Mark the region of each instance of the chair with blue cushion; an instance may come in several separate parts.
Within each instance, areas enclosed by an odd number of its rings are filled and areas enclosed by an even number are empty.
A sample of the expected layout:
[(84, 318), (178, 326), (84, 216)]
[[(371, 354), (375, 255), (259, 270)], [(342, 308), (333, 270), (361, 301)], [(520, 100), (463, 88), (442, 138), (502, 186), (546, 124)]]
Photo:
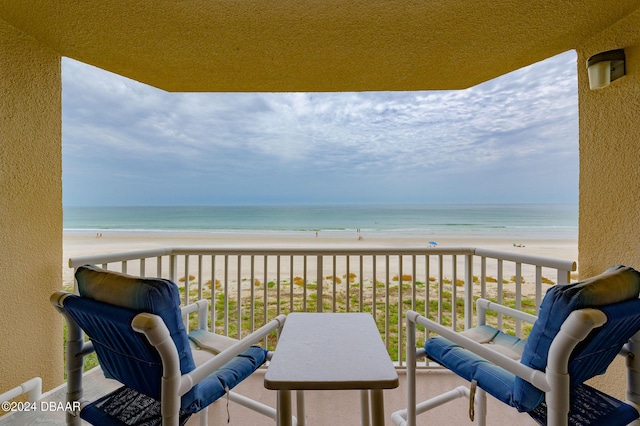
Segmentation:
[[(537, 317), (481, 299), (477, 299), (478, 326), (459, 334), (412, 311), (407, 312), (407, 409), (392, 414), (395, 425), (415, 425), (417, 415), (460, 397), (470, 398), (469, 415), (472, 421), (475, 416), (480, 425), (486, 424), (486, 393), (521, 412), (526, 412), (540, 425), (626, 425), (639, 418), (640, 396), (640, 273), (629, 267), (614, 266), (597, 276), (582, 282), (551, 287), (545, 295)], [(416, 405), (416, 359), (424, 356), (448, 369), (470, 383)], [(626, 402), (620, 401), (585, 384), (586, 380), (604, 373), (617, 354), (627, 357), (628, 374)], [(507, 334), (485, 323), (487, 309), (534, 324), (526, 341)], [(438, 335), (427, 339), (423, 348), (416, 349), (416, 323)]]
[[(81, 418), (94, 425), (183, 425), (192, 414), (200, 412), (200, 424), (207, 424), (206, 407), (225, 395), (231, 400), (275, 419), (275, 409), (229, 391), (263, 364), (269, 355), (267, 351), (254, 344), (282, 326), (285, 318), (281, 315), (240, 341), (206, 332), (208, 301), (202, 300), (181, 309), (178, 287), (169, 280), (157, 278), (139, 278), (87, 265), (77, 269), (76, 273), (79, 295), (61, 291), (52, 294), (51, 303), (65, 316), (68, 325), (67, 362), (67, 402), (80, 401), (81, 413), (67, 413), (67, 424), (81, 424)], [(105, 377), (120, 381), (124, 386), (92, 403), (82, 399), (83, 357), (95, 350), (98, 360)], [(199, 328), (188, 334), (183, 323), (183, 316), (198, 311)], [(84, 342), (83, 331), (89, 338), (90, 342)]]

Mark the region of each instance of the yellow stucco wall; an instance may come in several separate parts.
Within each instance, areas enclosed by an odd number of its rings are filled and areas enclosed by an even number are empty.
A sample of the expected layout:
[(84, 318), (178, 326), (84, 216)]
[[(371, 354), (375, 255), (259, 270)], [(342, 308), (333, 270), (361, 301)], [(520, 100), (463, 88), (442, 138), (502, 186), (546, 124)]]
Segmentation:
[[(594, 37), (578, 50), (579, 85), (580, 177), (579, 260), (580, 275), (584, 277), (599, 273), (615, 262), (640, 267), (640, 34), (637, 30), (640, 26), (640, 13), (636, 12), (607, 31)], [(627, 75), (601, 90), (589, 90), (585, 62), (590, 55), (616, 48), (625, 48)]]
[(62, 319), (48, 302), (48, 296), (61, 286), (62, 233), (61, 130), (61, 71), (60, 56), (0, 20), (0, 292), (2, 299), (0, 310), (0, 392), (5, 391), (32, 377), (43, 376), (45, 390), (62, 382)]
[[(578, 49), (580, 158), (579, 215), (579, 271), (582, 278), (600, 273), (610, 265), (621, 263), (640, 269), (640, 31), (640, 13), (636, 12), (604, 32), (596, 35)], [(589, 90), (585, 63), (588, 56), (615, 48), (625, 48), (627, 75), (601, 90)], [(593, 380), (596, 386), (623, 398), (625, 378), (624, 365), (621, 359), (611, 367), (607, 375)]]

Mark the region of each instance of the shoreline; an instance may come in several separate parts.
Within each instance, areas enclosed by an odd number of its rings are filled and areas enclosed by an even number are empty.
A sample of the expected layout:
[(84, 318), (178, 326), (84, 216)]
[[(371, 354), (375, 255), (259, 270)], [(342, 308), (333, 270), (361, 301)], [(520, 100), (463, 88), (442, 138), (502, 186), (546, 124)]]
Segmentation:
[(437, 242), (437, 247), (468, 247), (485, 248), (509, 252), (514, 251), (538, 256), (559, 258), (569, 260), (577, 260), (577, 238), (559, 237), (553, 238), (530, 236), (474, 235), (464, 236), (436, 236), (427, 234), (371, 233), (362, 232), (362, 239), (357, 238), (359, 234), (351, 232), (321, 232), (275, 231), (219, 231), (214, 232), (195, 230), (176, 231), (136, 230), (63, 230), (63, 249), (65, 258), (97, 254), (103, 252), (126, 251), (151, 248), (186, 246), (225, 246), (254, 245), (258, 247), (321, 246), (385, 247), (402, 245), (428, 247), (432, 241)]

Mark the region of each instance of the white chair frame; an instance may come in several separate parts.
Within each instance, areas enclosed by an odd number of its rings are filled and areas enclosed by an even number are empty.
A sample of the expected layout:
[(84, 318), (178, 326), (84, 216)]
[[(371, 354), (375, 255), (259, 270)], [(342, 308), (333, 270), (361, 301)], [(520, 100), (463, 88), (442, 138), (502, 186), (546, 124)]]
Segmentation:
[[(195, 385), (275, 330), (281, 330), (286, 319), (286, 315), (280, 315), (255, 331), (186, 374), (181, 373), (178, 351), (162, 318), (151, 313), (140, 313), (132, 320), (132, 328), (136, 331), (144, 334), (151, 344), (157, 349), (163, 363), (163, 374), (161, 392), (161, 410), (163, 426), (178, 426), (181, 397)], [(59, 290), (51, 296), (51, 302), (66, 319), (68, 324), (67, 357), (67, 402), (80, 401), (80, 410), (91, 401), (82, 398), (83, 357), (94, 351), (92, 343), (84, 341), (84, 334), (82, 330), (63, 308), (63, 300), (71, 294)], [(229, 400), (273, 419), (277, 418), (276, 409), (233, 392), (228, 392)], [(206, 329), (208, 302), (204, 299), (181, 308), (183, 316), (198, 311), (199, 328)], [(67, 425), (81, 425), (82, 421), (78, 412), (67, 412)], [(207, 407), (199, 412), (201, 426), (207, 426)]]
[[(562, 325), (549, 350), (547, 367), (545, 372), (530, 368), (513, 359), (492, 350), (486, 345), (480, 344), (411, 310), (406, 312), (407, 340), (407, 408), (393, 413), (392, 418), (394, 424), (398, 426), (415, 426), (417, 415), (455, 399), (463, 397), (469, 398), (471, 394), (470, 388), (463, 386), (420, 403), (416, 403), (416, 361), (426, 356), (424, 348), (416, 348), (416, 324), (420, 324), (429, 332), (433, 332), (476, 354), (518, 376), (545, 392), (547, 407), (548, 426), (566, 426), (568, 422), (570, 381), (568, 367), (570, 355), (580, 341), (586, 338), (593, 329), (602, 326), (607, 320), (603, 312), (596, 309), (583, 309), (572, 312)], [(628, 369), (626, 402), (640, 411), (640, 331), (621, 350), (620, 355), (626, 356)], [(538, 317), (483, 299), (478, 299), (476, 305), (478, 316), (478, 325), (484, 325), (486, 321), (486, 311), (489, 310), (503, 314), (531, 323), (535, 322)], [(486, 426), (486, 393), (478, 387), (474, 399), (477, 425)], [(640, 421), (635, 421), (633, 425), (640, 425)]]

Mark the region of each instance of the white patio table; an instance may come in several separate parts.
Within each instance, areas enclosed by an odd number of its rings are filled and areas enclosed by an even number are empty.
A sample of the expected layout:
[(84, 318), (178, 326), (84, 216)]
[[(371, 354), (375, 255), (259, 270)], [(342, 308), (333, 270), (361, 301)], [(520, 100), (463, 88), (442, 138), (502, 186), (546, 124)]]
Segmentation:
[(399, 384), (397, 372), (387, 352), (372, 316), (366, 313), (292, 313), (288, 315), (274, 354), (266, 373), (264, 382), (266, 389), (278, 390), (278, 424), (290, 426), (292, 417), (291, 400), (291, 390), (297, 391), (297, 413), (299, 425), (305, 425), (304, 404), (304, 390), (361, 390), (361, 420), (363, 425), (369, 425), (369, 391), (371, 395), (371, 418), (374, 426), (384, 426), (384, 407), (383, 390), (396, 388)]

